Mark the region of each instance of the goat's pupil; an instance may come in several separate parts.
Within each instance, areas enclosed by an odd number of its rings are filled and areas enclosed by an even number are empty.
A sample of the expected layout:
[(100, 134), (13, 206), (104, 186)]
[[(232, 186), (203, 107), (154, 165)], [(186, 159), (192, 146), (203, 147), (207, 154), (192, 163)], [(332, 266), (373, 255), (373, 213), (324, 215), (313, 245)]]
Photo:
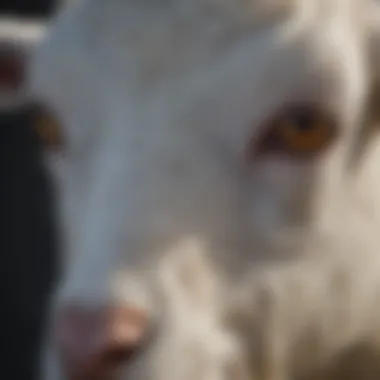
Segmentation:
[(301, 109), (299, 110), (295, 110), (290, 117), (290, 119), (291, 123), (296, 130), (301, 133), (309, 132), (315, 128), (316, 124), (315, 122), (316, 118), (314, 113), (309, 110)]

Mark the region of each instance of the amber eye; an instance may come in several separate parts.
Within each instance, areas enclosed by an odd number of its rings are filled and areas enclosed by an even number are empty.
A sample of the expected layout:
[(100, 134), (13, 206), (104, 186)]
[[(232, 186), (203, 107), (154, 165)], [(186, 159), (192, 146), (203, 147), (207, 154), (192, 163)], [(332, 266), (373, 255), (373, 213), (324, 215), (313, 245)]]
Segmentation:
[(297, 157), (307, 157), (314, 156), (328, 148), (335, 138), (337, 134), (337, 126), (333, 117), (328, 113), (321, 112), (318, 108), (308, 107), (294, 107), (283, 112), (278, 115), (268, 123), (266, 123), (263, 134), (255, 142), (253, 147), (250, 147), (250, 151), (256, 156), (268, 153), (281, 154)]
[(38, 136), (44, 147), (49, 150), (56, 151), (63, 149), (63, 139), (62, 134), (61, 127), (57, 119), (49, 112), (43, 109), (39, 109), (33, 113), (33, 125), (36, 132)]

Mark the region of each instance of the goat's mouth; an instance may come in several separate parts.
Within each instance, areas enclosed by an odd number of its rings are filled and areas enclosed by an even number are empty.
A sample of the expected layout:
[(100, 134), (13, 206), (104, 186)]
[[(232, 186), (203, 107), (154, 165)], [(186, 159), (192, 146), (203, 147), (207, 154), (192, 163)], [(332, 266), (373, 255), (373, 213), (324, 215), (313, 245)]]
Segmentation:
[(87, 310), (79, 308), (72, 308), (68, 313), (62, 313), (60, 322), (61, 328), (57, 333), (57, 343), (62, 369), (68, 380), (111, 380), (119, 369), (131, 365), (147, 346), (150, 334), (150, 322), (144, 312), (133, 308), (121, 308), (102, 314), (93, 314)]
[(113, 376), (112, 374), (119, 368), (126, 365), (132, 361), (140, 350), (136, 347), (127, 348), (120, 345), (119, 347), (115, 347), (97, 355), (90, 359), (87, 365), (78, 373), (73, 373), (69, 375), (69, 380), (111, 380)]
[(139, 345), (128, 347), (122, 344), (108, 349), (103, 352), (99, 352), (88, 358), (85, 363), (82, 363), (79, 370), (74, 367), (71, 363), (65, 362), (64, 357), (62, 361), (66, 368), (65, 372), (68, 380), (113, 380), (116, 372), (121, 369), (131, 364), (142, 352), (142, 346)]

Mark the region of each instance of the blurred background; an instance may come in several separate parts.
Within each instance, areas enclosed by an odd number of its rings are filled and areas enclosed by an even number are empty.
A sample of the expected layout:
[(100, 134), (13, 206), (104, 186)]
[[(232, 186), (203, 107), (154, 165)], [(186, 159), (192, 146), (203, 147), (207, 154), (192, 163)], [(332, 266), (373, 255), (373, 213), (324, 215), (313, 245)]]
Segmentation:
[(49, 17), (52, 13), (56, 6), (57, 1), (49, 0), (2, 0), (0, 4), (0, 10), (2, 15), (6, 14), (10, 15), (11, 14), (24, 17)]
[[(41, 150), (33, 128), (30, 112), (24, 107), (0, 107), (0, 152), (1, 156), (0, 175), (0, 197), (2, 229), (0, 236), (1, 272), (0, 276), (1, 306), (1, 314), (4, 319), (1, 328), (1, 341), (3, 355), (1, 359), (2, 372), (8, 379), (33, 380), (38, 379), (37, 372), (39, 349), (49, 293), (56, 277), (58, 265), (56, 253), (57, 240), (54, 223), (54, 209), (50, 182), (41, 159)], [(0, 0), (0, 21), (9, 18), (20, 18), (20, 23), (36, 18), (49, 19), (57, 6), (57, 1), (47, 0)]]

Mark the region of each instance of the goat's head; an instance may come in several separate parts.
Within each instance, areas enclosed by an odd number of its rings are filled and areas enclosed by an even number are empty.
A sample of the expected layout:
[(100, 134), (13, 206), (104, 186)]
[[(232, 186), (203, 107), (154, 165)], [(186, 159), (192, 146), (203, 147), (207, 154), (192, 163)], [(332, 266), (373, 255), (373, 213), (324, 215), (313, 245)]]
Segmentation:
[[(84, 318), (86, 326), (93, 310), (117, 310), (125, 322), (127, 341), (147, 330), (135, 318), (137, 308), (153, 323), (162, 305), (152, 305), (153, 290), (146, 285), (152, 273), (164, 272), (161, 263), (170, 252), (186, 252), (189, 239), (196, 245), (197, 253), (213, 263), (211, 271), (232, 279), (248, 268), (270, 261), (286, 261), (315, 253), (328, 254), (327, 243), (355, 245), (375, 238), (374, 225), (379, 207), (375, 198), (380, 184), (375, 175), (378, 149), (372, 142), (375, 110), (367, 107), (375, 89), (371, 84), (377, 76), (370, 64), (376, 57), (376, 42), (369, 2), (358, 1), (191, 1), (139, 2), (114, 0), (102, 1), (82, 1), (63, 12), (38, 50), (32, 67), (30, 86), (35, 96), (45, 103), (61, 127), (62, 146), (48, 153), (57, 178), (62, 223), (65, 272), (56, 296), (55, 310), (61, 315), (75, 308), (72, 320)], [(220, 297), (213, 294), (202, 312), (212, 314), (212, 303)], [(164, 377), (161, 367), (145, 376), (149, 378)], [(174, 300), (175, 287), (164, 287), (166, 296)], [(175, 298), (179, 310), (181, 299), (193, 294), (194, 289)], [(195, 312), (189, 311), (186, 317), (190, 324)], [(344, 242), (343, 236), (350, 235), (348, 244)]]

